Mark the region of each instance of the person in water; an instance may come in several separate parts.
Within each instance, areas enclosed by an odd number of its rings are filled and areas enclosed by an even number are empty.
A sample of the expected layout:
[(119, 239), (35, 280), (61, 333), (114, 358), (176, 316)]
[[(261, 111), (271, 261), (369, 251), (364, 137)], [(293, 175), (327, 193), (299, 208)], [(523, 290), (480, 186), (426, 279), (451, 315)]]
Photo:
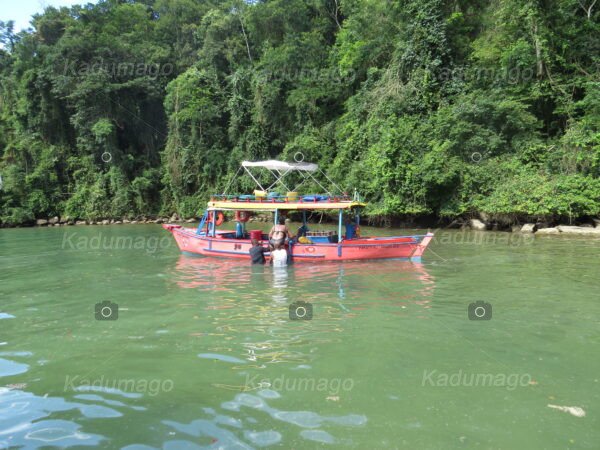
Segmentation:
[(271, 262), (274, 267), (283, 267), (287, 266), (287, 261), (288, 257), (287, 252), (283, 247), (283, 245), (278, 243), (274, 245), (274, 249), (271, 253)]
[(252, 246), (249, 251), (252, 262), (252, 264), (265, 264), (266, 260), (265, 259), (264, 253), (268, 251), (268, 250), (264, 248), (260, 242), (256, 239), (251, 239)]
[(278, 244), (283, 245), (287, 239), (293, 238), (293, 236), (290, 232), (289, 228), (285, 224), (285, 220), (281, 215), (278, 219), (278, 223), (273, 226), (269, 234), (269, 241), (274, 248)]

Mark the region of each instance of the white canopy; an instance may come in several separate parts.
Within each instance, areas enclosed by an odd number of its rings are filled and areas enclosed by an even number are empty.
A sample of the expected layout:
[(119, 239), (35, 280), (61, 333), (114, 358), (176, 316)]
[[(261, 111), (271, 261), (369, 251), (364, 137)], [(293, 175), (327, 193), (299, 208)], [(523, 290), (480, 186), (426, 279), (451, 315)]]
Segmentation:
[(283, 171), (289, 172), (294, 170), (301, 171), (314, 172), (318, 170), (318, 165), (313, 163), (303, 162), (297, 162), (293, 163), (281, 161), (273, 160), (267, 160), (265, 161), (258, 161), (254, 162), (248, 161), (243, 161), (242, 164), (243, 167), (259, 167), (266, 168), (270, 170)]
[[(224, 196), (234, 180), (242, 169), (247, 173), (262, 191), (270, 192), (277, 184), (284, 188), (289, 192), (295, 192), (305, 182), (310, 180), (322, 188), (324, 192), (331, 195), (331, 192), (318, 180), (313, 176), (313, 172), (320, 172), (329, 183), (339, 192), (343, 192), (327, 175), (322, 172), (317, 164), (301, 161), (289, 162), (274, 160), (268, 160), (264, 161), (242, 161), (241, 166), (237, 173), (231, 178), (223, 193)], [(252, 172), (252, 168), (260, 168), (267, 169), (275, 179), (271, 184), (263, 186), (260, 181), (256, 178)], [(291, 190), (284, 181), (285, 177), (294, 171), (298, 172), (302, 181)], [(264, 176), (260, 180), (264, 182)]]

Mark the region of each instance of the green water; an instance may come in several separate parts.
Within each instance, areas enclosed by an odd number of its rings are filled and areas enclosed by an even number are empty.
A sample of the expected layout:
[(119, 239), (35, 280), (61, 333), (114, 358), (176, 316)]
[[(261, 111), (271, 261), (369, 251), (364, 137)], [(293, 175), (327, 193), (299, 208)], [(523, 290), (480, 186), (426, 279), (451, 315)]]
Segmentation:
[[(440, 231), (420, 264), (400, 261), (305, 264), (278, 271), (237, 261), (182, 257), (168, 234), (157, 225), (120, 225), (107, 227), (72, 227), (0, 230), (0, 387), (0, 448), (102, 447), (135, 449), (222, 448), (481, 448), (600, 448), (600, 261), (600, 240), (557, 237), (507, 240), (507, 234)], [(313, 320), (289, 320), (289, 305), (301, 300), (313, 304)], [(491, 320), (468, 320), (468, 305), (479, 300), (492, 304)], [(118, 320), (95, 320), (95, 304), (106, 300), (119, 305)], [(583, 407), (585, 418), (551, 408), (547, 404)], [(386, 234), (411, 233), (415, 230), (386, 230)]]

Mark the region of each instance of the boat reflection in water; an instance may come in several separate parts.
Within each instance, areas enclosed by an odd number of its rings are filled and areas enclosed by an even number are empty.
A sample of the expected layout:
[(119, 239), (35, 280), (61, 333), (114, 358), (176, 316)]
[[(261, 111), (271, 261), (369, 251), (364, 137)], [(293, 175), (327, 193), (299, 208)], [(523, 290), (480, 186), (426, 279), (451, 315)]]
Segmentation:
[[(412, 318), (427, 318), (435, 285), (434, 279), (429, 275), (424, 265), (405, 261), (389, 260), (372, 262), (334, 262), (311, 265), (305, 264), (276, 269), (268, 265), (251, 265), (249, 261), (223, 258), (197, 257), (181, 255), (176, 263), (171, 278), (179, 288), (195, 290), (200, 295), (194, 296), (192, 309), (202, 309), (202, 327), (189, 335), (215, 335), (224, 344), (212, 347), (211, 352), (246, 360), (256, 366), (264, 368), (271, 363), (286, 363), (302, 364), (309, 363), (312, 357), (304, 344), (309, 342), (313, 345), (339, 344), (355, 325), (356, 320), (370, 322), (377, 321), (381, 314), (391, 314)], [(313, 320), (290, 320), (289, 307), (299, 301), (310, 302), (313, 307)]]
[(326, 304), (337, 303), (342, 311), (361, 310), (383, 304), (405, 307), (411, 303), (425, 309), (429, 308), (435, 284), (434, 280), (423, 264), (402, 260), (350, 261), (315, 264), (290, 265), (286, 268), (274, 268), (269, 265), (251, 265), (250, 261), (181, 255), (174, 268), (173, 279), (179, 287), (211, 293), (202, 299), (210, 304), (214, 302), (235, 302), (237, 308), (267, 307), (269, 298), (273, 306), (280, 307), (283, 303), (301, 300)]

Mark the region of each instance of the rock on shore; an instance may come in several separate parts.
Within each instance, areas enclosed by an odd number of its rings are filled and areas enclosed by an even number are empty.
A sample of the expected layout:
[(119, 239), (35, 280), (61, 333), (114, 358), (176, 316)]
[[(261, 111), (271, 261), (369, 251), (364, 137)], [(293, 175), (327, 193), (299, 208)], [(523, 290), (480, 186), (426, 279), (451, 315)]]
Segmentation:
[(474, 230), (483, 231), (487, 229), (487, 227), (485, 223), (477, 219), (471, 219), (469, 222), (469, 226)]
[(585, 226), (575, 226), (559, 225), (555, 227), (543, 228), (537, 230), (536, 235), (577, 235), (597, 236), (600, 237), (600, 228), (596, 228)]
[(548, 228), (542, 228), (537, 230), (536, 235), (547, 235), (558, 234), (560, 233), (558, 229), (554, 227), (550, 227)]
[(584, 235), (595, 235), (600, 236), (600, 228), (596, 228), (579, 226), (572, 226), (560, 225), (556, 227), (561, 234)]
[(520, 231), (524, 233), (531, 233), (535, 232), (536, 228), (536, 225), (531, 223), (527, 223), (522, 226)]

